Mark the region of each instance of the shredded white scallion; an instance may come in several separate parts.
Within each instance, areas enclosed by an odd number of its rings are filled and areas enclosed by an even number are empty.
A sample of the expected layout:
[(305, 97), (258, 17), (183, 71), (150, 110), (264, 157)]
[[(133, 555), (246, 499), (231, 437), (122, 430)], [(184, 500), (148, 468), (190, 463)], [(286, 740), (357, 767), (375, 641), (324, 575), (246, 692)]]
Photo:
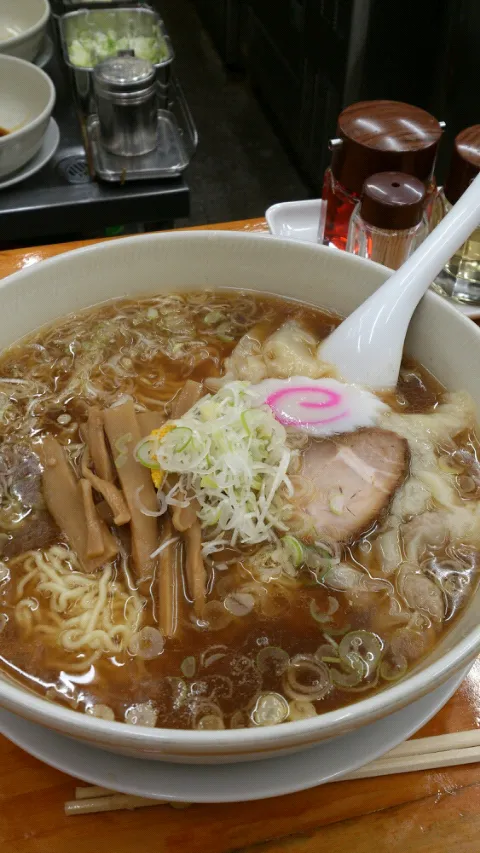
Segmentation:
[(179, 536), (170, 538), (164, 542), (154, 551), (150, 555), (150, 559), (154, 559), (156, 557), (171, 544), (178, 542)]
[[(171, 422), (173, 429), (155, 438), (151, 452), (163, 471), (180, 475), (175, 488), (166, 497), (166, 504), (183, 505), (172, 496), (177, 492), (195, 496), (200, 506), (198, 514), (202, 527), (208, 531), (205, 554), (215, 552), (217, 544), (257, 544), (267, 541), (275, 541), (275, 530), (284, 530), (285, 526), (281, 520), (281, 504), (277, 507), (275, 499), (280, 488), (284, 487), (289, 495), (293, 494), (293, 488), (287, 474), (292, 457), (299, 452), (288, 448), (286, 429), (276, 420), (269, 406), (256, 407), (248, 383), (236, 381), (227, 384), (215, 394), (204, 397), (181, 418)], [(230, 538), (225, 541), (226, 532)]]
[(144, 487), (143, 485), (136, 489), (134, 496), (134, 501), (139, 510), (145, 515), (149, 517), (159, 517), (165, 513), (167, 509), (166, 503), (164, 506), (159, 504), (160, 507), (158, 511), (149, 510), (141, 501), (141, 493)]

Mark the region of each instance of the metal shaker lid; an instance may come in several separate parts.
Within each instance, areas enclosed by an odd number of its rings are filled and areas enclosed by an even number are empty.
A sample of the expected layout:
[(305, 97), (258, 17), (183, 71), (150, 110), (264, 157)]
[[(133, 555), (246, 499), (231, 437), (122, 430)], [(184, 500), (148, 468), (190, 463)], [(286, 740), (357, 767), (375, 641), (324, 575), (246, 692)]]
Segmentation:
[(333, 146), (331, 167), (334, 176), (347, 190), (360, 195), (363, 183), (370, 175), (383, 171), (394, 170), (413, 175), (423, 181), (428, 182), (433, 174), (437, 149), (443, 130), (437, 119), (423, 109), (401, 102), (386, 100), (356, 102), (344, 109), (338, 118), (337, 131), (338, 137)]
[(455, 137), (454, 150), (447, 179), (445, 183), (444, 192), (446, 197), (451, 204), (455, 203), (465, 191), (471, 182), (480, 171), (480, 124), (464, 129)]
[(405, 230), (413, 227), (421, 221), (423, 214), (426, 192), (423, 182), (407, 173), (389, 171), (375, 174), (368, 178), (364, 183), (360, 211), (361, 216), (368, 224), (387, 230)]
[(107, 58), (94, 68), (95, 83), (113, 93), (132, 93), (142, 90), (153, 82), (155, 75), (155, 67), (146, 60), (138, 58), (125, 52), (114, 57)]

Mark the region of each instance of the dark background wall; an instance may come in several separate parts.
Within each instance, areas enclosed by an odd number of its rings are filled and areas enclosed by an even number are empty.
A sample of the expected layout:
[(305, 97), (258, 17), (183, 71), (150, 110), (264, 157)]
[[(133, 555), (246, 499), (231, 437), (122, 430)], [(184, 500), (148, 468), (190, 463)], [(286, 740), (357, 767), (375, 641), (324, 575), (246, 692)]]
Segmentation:
[(313, 188), (318, 190), (323, 170), (329, 159), (327, 141), (335, 132), (336, 117), (343, 106), (360, 99), (388, 98), (406, 101), (425, 108), (448, 123), (439, 158), (439, 177), (443, 177), (454, 137), (462, 128), (480, 121), (480, 65), (478, 58), (480, 39), (480, 0), (402, 0), (394, 4), (382, 0), (193, 0), (226, 64), (243, 67), (250, 81), (276, 128), (291, 148)]

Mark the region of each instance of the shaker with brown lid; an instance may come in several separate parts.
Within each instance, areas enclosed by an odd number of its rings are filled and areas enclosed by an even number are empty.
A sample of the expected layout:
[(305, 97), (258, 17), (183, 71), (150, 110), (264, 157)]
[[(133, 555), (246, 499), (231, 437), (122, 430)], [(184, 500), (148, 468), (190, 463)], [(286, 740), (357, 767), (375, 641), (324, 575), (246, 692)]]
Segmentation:
[(345, 250), (350, 219), (361, 192), (365, 180), (373, 174), (386, 171), (397, 171), (414, 176), (424, 184), (427, 194), (426, 205), (434, 187), (433, 173), (437, 151), (443, 128), (436, 118), (420, 108), (400, 102), (384, 100), (358, 102), (347, 107), (339, 116), (337, 127), (337, 139), (331, 141), (332, 157), (331, 164), (325, 174), (322, 197), (326, 204), (324, 243)]
[[(443, 189), (438, 194), (435, 213), (440, 220), (457, 201), (480, 171), (480, 125), (474, 125), (460, 132), (456, 137), (448, 176)], [(472, 234), (463, 246), (454, 254), (436, 280), (435, 285), (445, 294), (459, 301), (480, 305), (480, 226)]]
[(417, 178), (405, 173), (389, 171), (374, 174), (364, 182), (361, 200), (351, 218), (347, 243), (347, 251), (382, 264), (392, 269), (398, 269), (428, 234), (428, 227), (424, 211), (426, 193), (424, 183)]

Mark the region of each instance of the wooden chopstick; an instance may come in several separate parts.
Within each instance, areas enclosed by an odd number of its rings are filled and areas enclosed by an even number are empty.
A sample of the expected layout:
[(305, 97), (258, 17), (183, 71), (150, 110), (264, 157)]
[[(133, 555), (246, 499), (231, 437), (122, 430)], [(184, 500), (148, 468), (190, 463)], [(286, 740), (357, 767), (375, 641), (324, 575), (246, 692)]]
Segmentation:
[[(343, 777), (339, 781), (359, 779), (424, 770), (428, 770), (480, 762), (480, 729), (410, 740), (405, 742), (376, 760)], [(75, 815), (124, 809), (133, 809), (168, 804), (175, 808), (186, 808), (190, 804), (155, 800), (117, 793), (109, 789), (96, 786), (83, 786), (75, 788), (75, 800), (65, 803), (65, 811), (66, 815)]]
[(107, 812), (118, 810), (123, 810), (134, 809), (159, 805), (164, 805), (165, 801), (160, 801), (123, 794), (115, 794), (107, 796), (99, 796), (90, 799), (86, 798), (65, 802), (65, 815), (72, 816), (90, 813)]
[(65, 815), (70, 816), (127, 809), (134, 809), (159, 805), (169, 805), (174, 808), (181, 809), (187, 808), (190, 804), (181, 802), (171, 802), (164, 800), (158, 800), (119, 793), (112, 790), (98, 786), (80, 786), (75, 788), (75, 800), (65, 802)]
[(378, 776), (409, 772), (480, 762), (480, 729), (410, 740), (405, 742), (376, 760), (341, 778), (343, 779), (371, 778)]
[(471, 730), (446, 734), (424, 738), (416, 738), (406, 741), (387, 753), (381, 760), (385, 760), (388, 757), (406, 756), (447, 751), (454, 749), (477, 748), (480, 750), (480, 729)]
[(78, 800), (89, 799), (107, 796), (119, 793), (113, 790), (97, 786), (80, 786), (75, 788), (75, 799)]
[(371, 778), (380, 776), (411, 772), (422, 770), (431, 770), (440, 768), (480, 762), (480, 749), (476, 747), (460, 749), (446, 750), (435, 753), (428, 753), (388, 759), (379, 759), (347, 775), (342, 777), (341, 781), (350, 779)]

